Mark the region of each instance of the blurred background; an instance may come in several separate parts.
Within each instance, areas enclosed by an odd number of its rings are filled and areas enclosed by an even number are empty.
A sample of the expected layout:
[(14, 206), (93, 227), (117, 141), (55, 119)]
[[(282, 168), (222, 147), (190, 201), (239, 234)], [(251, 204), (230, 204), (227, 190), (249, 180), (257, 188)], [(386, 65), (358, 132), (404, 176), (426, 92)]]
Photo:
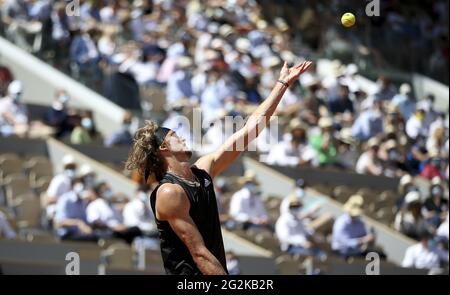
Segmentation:
[[(276, 112), (278, 120), (257, 139), (253, 151), (245, 152), (215, 183), (230, 274), (366, 274), (366, 254), (373, 253), (381, 259), (380, 274), (448, 274), (448, 154), (449, 150), (448, 129), (448, 1), (398, 1), (380, 0), (380, 17), (368, 17), (365, 12), (367, 1), (251, 0), (169, 1), (153, 0), (0, 0), (0, 272), (4, 274), (66, 274), (66, 253), (77, 252), (80, 258), (80, 274), (163, 274), (156, 228), (147, 198), (155, 185), (154, 179), (145, 184), (137, 172), (124, 169), (133, 134), (148, 119), (171, 128), (193, 145), (197, 143), (192, 130), (184, 125), (179, 116), (185, 116), (192, 125), (194, 109), (202, 110), (201, 131), (203, 143), (193, 159), (217, 149), (226, 136), (220, 126), (226, 116), (247, 116), (269, 95), (284, 61), (293, 65), (306, 59), (315, 61), (314, 67), (287, 91)], [(356, 26), (344, 29), (339, 20), (345, 11), (356, 14)]]

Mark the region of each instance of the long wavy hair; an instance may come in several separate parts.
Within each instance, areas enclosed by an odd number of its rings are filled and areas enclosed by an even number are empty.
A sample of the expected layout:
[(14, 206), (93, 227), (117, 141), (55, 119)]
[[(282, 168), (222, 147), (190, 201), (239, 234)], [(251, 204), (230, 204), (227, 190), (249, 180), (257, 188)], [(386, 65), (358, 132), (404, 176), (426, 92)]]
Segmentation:
[(137, 170), (140, 175), (144, 178), (144, 182), (146, 182), (145, 176), (149, 176), (154, 175), (157, 181), (160, 181), (163, 177), (165, 173), (166, 167), (164, 159), (158, 152), (155, 133), (159, 125), (151, 121), (146, 121), (144, 126), (142, 128), (138, 129), (134, 136), (132, 147), (125, 165), (126, 169), (133, 171)]

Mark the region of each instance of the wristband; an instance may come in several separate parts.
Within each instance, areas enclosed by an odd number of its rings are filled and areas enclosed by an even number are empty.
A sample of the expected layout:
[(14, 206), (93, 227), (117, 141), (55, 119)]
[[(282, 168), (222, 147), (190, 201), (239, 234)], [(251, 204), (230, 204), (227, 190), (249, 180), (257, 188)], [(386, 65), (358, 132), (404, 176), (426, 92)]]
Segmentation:
[(286, 87), (289, 88), (289, 84), (282, 80), (280, 80), (276, 81), (282, 84)]

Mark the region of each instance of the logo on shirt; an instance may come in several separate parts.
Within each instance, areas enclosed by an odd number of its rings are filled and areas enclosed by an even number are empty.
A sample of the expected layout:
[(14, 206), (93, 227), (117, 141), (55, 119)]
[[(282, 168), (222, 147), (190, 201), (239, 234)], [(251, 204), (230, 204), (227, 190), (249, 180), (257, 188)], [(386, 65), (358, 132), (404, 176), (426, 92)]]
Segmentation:
[(205, 187), (208, 187), (211, 183), (212, 182), (207, 179), (205, 179)]

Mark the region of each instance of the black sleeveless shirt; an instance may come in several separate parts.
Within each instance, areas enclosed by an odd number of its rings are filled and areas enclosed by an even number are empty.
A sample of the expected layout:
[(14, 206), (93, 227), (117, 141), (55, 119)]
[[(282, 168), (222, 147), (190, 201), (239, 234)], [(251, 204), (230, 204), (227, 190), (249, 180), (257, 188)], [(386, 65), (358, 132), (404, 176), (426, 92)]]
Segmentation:
[(166, 173), (162, 180), (152, 193), (150, 199), (151, 207), (154, 213), (156, 224), (159, 232), (161, 252), (165, 270), (167, 274), (178, 275), (200, 275), (202, 274), (196, 265), (188, 249), (182, 241), (173, 230), (168, 222), (158, 220), (156, 216), (156, 197), (157, 191), (162, 184), (167, 183), (179, 184), (184, 190), (190, 202), (190, 216), (194, 222), (203, 238), (206, 247), (218, 260), (227, 272), (225, 254), (216, 198), (212, 179), (209, 174), (205, 171), (192, 166), (191, 170), (200, 183), (200, 186), (191, 185), (173, 175)]

